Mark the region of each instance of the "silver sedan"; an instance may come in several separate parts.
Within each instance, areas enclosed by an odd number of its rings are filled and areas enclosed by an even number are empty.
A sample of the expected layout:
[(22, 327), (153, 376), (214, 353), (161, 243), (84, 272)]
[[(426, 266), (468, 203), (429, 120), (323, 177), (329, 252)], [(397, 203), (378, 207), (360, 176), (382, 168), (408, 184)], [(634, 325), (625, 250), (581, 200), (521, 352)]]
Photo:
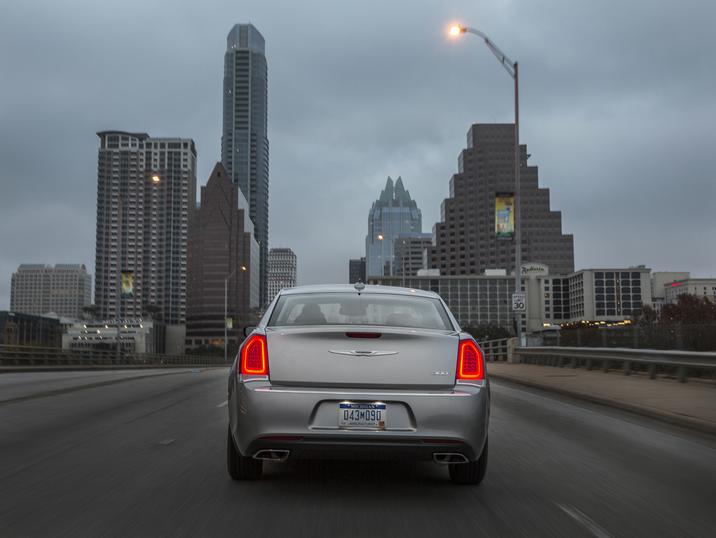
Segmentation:
[(486, 472), (490, 392), (483, 353), (473, 338), (462, 331), (442, 299), (435, 293), (404, 288), (359, 285), (307, 286), (281, 290), (258, 325), (246, 338), (230, 371), (228, 394), (229, 424), (227, 450), (228, 473), (236, 480), (259, 479), (265, 461), (281, 462), (288, 459), (359, 458), (430, 460), (448, 467), (450, 477), (455, 483), (478, 484)]

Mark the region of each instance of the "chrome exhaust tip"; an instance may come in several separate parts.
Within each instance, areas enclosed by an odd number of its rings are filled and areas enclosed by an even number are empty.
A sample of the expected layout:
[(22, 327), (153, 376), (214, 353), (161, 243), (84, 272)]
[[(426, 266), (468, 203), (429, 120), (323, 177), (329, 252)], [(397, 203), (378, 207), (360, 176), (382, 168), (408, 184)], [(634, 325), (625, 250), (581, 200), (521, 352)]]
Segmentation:
[(284, 462), (289, 457), (290, 451), (283, 449), (263, 449), (256, 452), (253, 456), (254, 459), (270, 461), (279, 462)]
[(469, 461), (467, 457), (463, 454), (459, 453), (433, 453), (433, 459), (435, 463), (443, 465), (468, 463)]

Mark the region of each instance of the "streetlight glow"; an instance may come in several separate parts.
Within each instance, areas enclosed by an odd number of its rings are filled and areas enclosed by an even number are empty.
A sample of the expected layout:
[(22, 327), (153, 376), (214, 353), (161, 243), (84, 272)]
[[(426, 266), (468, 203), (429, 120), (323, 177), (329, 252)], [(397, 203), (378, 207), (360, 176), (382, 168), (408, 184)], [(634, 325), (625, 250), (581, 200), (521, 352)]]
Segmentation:
[(461, 25), (457, 24), (452, 24), (449, 28), (448, 32), (451, 37), (456, 37), (465, 32), (464, 28)]
[(151, 179), (153, 183), (158, 184), (161, 180), (160, 176), (157, 174), (155, 174), (151, 176)]
[(377, 237), (377, 239), (381, 241), (384, 240), (384, 236), (381, 234), (380, 233)]

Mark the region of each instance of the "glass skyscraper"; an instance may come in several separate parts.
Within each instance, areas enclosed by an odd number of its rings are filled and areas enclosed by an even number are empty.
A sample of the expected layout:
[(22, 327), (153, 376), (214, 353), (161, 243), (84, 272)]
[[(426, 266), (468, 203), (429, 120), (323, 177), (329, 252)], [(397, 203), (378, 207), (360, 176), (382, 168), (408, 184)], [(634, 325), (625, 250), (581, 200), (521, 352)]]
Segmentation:
[(251, 24), (236, 24), (228, 34), (224, 70), (223, 106), (222, 162), (232, 182), (239, 187), (249, 204), (249, 215), (254, 224), (256, 237), (260, 248), (260, 302), (265, 305), (267, 296), (267, 272), (269, 205), (269, 145), (267, 135), (267, 63), (265, 55), (265, 41), (259, 31)]
[(421, 212), (417, 205), (403, 185), (402, 178), (398, 178), (394, 184), (392, 179), (388, 177), (385, 187), (378, 198), (371, 207), (368, 220), (368, 233), (366, 237), (366, 277), (379, 276), (395, 274), (394, 265), (394, 241), (399, 235), (404, 236), (412, 233), (419, 234), (422, 230), (422, 217)]

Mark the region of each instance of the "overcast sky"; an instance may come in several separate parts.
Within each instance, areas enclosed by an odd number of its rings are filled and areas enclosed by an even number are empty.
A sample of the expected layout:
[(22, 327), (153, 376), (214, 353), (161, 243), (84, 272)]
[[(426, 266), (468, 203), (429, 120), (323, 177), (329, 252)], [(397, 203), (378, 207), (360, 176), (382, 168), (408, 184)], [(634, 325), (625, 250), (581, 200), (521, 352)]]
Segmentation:
[(347, 259), (363, 255), (368, 210), (389, 176), (401, 176), (422, 210), (424, 232), (437, 220), (470, 123), (512, 121), (512, 81), (474, 35), (453, 43), (444, 36), (449, 22), (458, 20), (483, 30), (510, 56), (521, 63), (521, 137), (539, 170), (540, 185), (551, 188), (551, 208), (562, 211), (564, 232), (574, 234), (576, 268), (645, 264), (655, 270), (686, 270), (697, 276), (716, 276), (716, 179), (714, 170), (716, 62), (713, 46), (716, 1), (591, 0), (321, 1), (99, 1), (4, 0), (0, 12), (0, 309), (9, 307), (10, 276), (20, 263), (84, 263), (94, 273), (97, 130), (116, 129), (194, 138), (198, 149), (198, 183), (203, 185), (220, 154), (222, 75), (226, 35), (234, 23), (251, 22), (264, 34), (269, 68), (270, 247), (289, 246), (298, 254), (299, 283), (347, 282)]

